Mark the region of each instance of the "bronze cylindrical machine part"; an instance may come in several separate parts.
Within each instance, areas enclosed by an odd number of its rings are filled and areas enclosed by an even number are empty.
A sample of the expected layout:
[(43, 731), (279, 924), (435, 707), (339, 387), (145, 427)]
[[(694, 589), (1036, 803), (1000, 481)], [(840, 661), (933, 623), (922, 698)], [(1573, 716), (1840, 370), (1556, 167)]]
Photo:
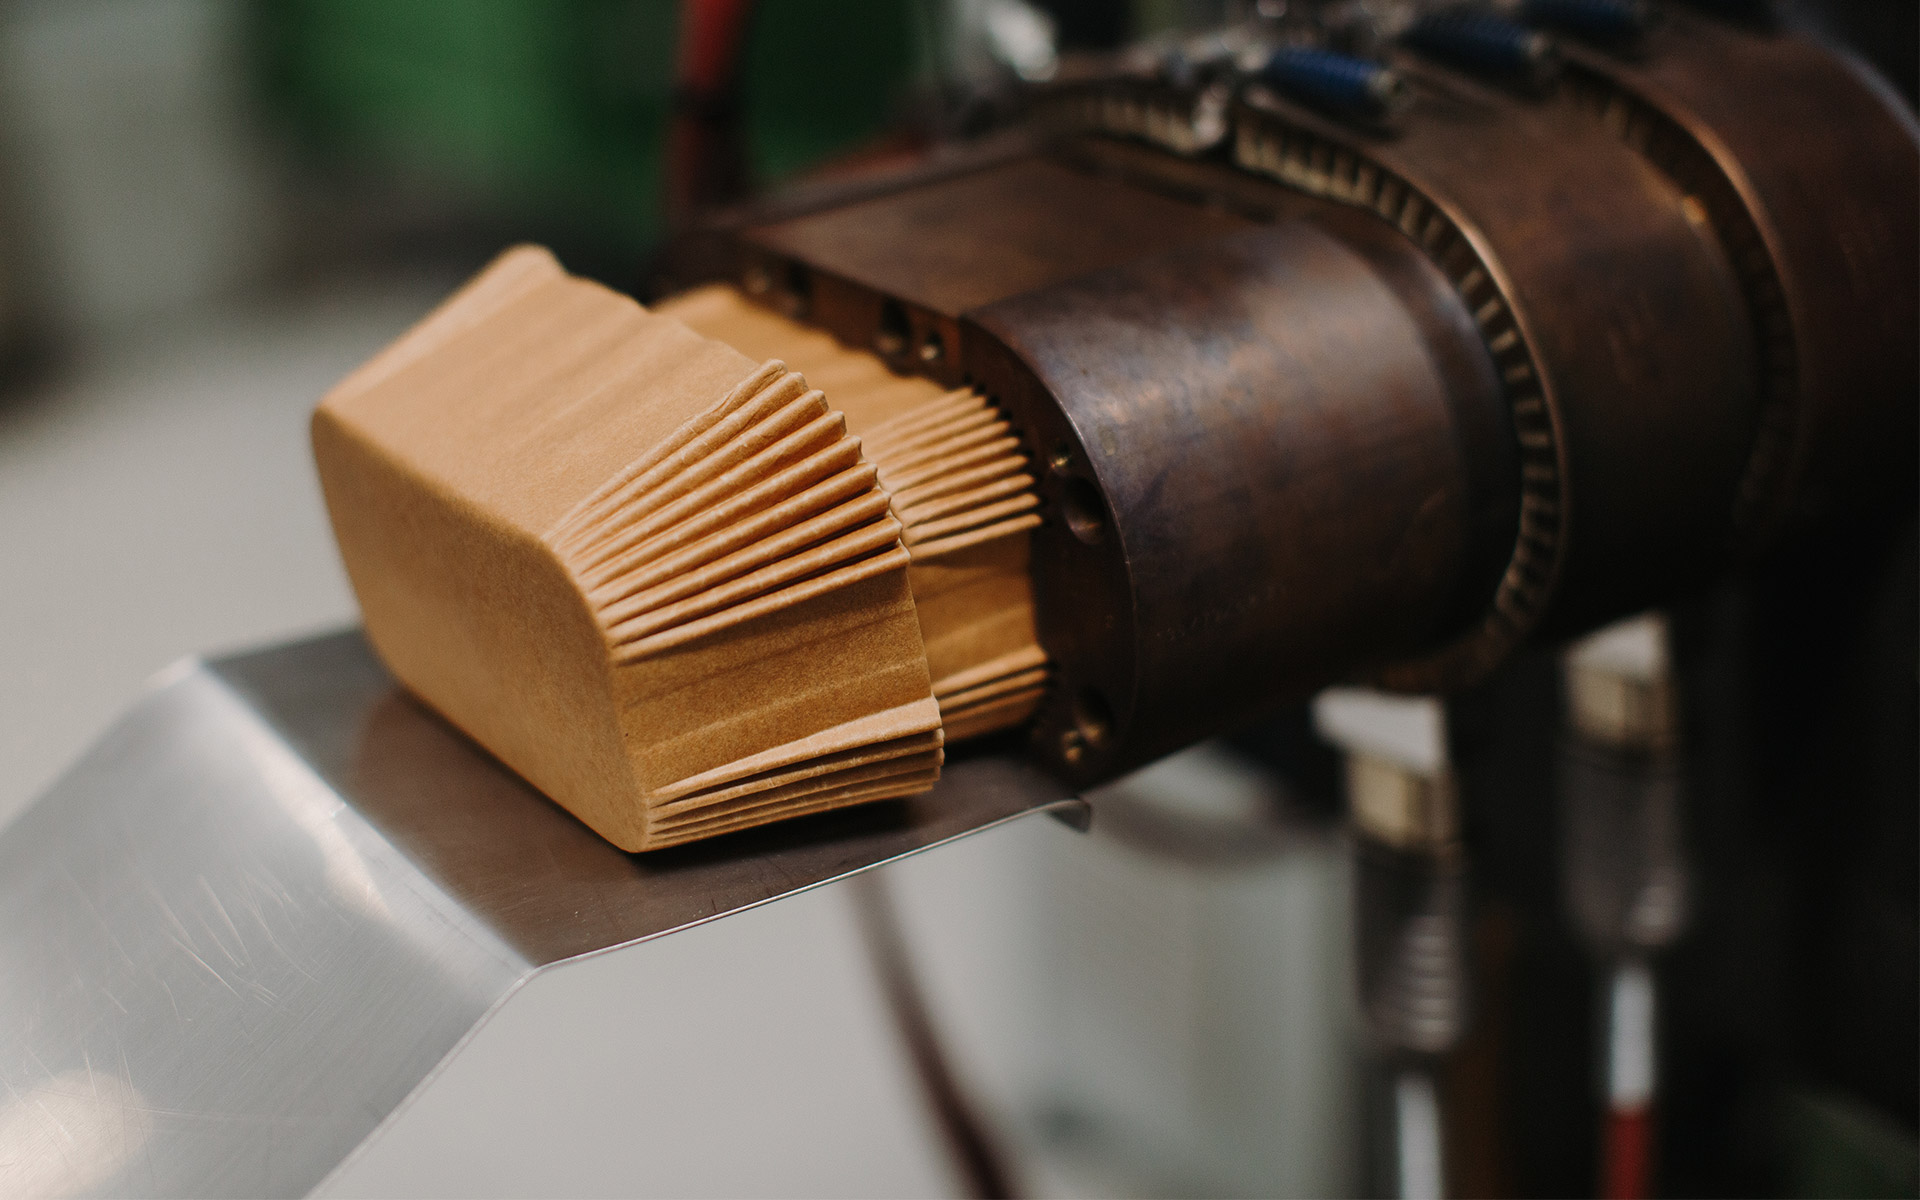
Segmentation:
[(1078, 770), (1100, 775), (1159, 755), (1247, 716), (1274, 696), (1416, 648), (1469, 622), (1493, 586), (1487, 569), (1511, 539), (1514, 457), (1499, 409), (1498, 385), (1470, 318), (1435, 270), (1400, 240), (1365, 232), (1356, 239), (1379, 261), (1316, 222), (1295, 219), (1136, 260), (987, 306), (970, 314), (967, 356), (977, 383), (1002, 401), (1047, 464), (1041, 494), (1057, 517), (1038, 532), (1033, 562), (1041, 635), (1060, 671), (1060, 692), (1043, 717), (1040, 737)]
[(1118, 79), (1087, 86), (1067, 132), (1023, 150), (871, 186), (862, 197), (736, 229), (737, 272), (749, 290), (908, 370), (978, 387), (1006, 410), (1027, 442), (1047, 514), (1032, 553), (1038, 624), (1055, 683), (1036, 725), (1038, 751), (1080, 783), (1098, 779), (1229, 726), (1263, 705), (1343, 677), (1441, 691), (1481, 678), (1528, 637), (1564, 637), (1703, 583), (1795, 530), (1876, 505), (1912, 506), (1920, 278), (1920, 162), (1913, 120), (1857, 67), (1801, 36), (1675, 15), (1633, 59), (1572, 50), (1565, 83), (1541, 96), (1519, 96), (1414, 58), (1399, 59), (1416, 99), (1392, 128), (1353, 126), (1252, 88), (1229, 114), (1227, 140), (1199, 157), (1127, 145), (1180, 116), (1153, 110), (1160, 92)]
[(1763, 396), (1762, 424), (1738, 499), (1739, 543), (1746, 551), (1870, 506), (1913, 503), (1920, 367), (1913, 340), (1920, 325), (1920, 223), (1915, 220), (1915, 197), (1920, 194), (1919, 130), (1906, 103), (1857, 59), (1801, 35), (1742, 30), (1678, 9), (1654, 29), (1646, 54), (1629, 59), (1572, 50), (1570, 98), (1682, 187), (1707, 215), (1740, 280), (1755, 338)]

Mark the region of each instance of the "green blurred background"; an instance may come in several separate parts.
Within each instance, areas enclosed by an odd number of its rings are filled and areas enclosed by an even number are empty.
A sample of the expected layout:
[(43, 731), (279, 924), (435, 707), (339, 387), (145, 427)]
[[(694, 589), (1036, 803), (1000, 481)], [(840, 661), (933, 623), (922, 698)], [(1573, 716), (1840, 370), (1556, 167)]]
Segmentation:
[[(440, 274), (471, 270), (502, 244), (530, 239), (551, 245), (574, 270), (637, 289), (664, 231), (669, 133), (674, 121), (683, 0), (0, 0), (0, 388), (22, 346), (60, 348), (199, 304), (351, 274), (430, 267)], [(1026, 9), (1053, 28), (1061, 50), (1111, 47), (1142, 31), (1221, 20), (1228, 0), (763, 0), (751, 5), (736, 56), (730, 161), (745, 186), (764, 189), (841, 156), (913, 144), (950, 129), (953, 113), (1009, 77), (982, 40), (995, 10)]]
[[(250, 32), (270, 117), (314, 160), (344, 172), (403, 178), (461, 196), (470, 214), (513, 224), (551, 242), (637, 259), (662, 230), (662, 152), (673, 105), (673, 72), (679, 5), (653, 0), (287, 0), (253, 10)], [(774, 0), (755, 11), (742, 57), (742, 124), (750, 178), (774, 183), (878, 136), (932, 78), (937, 11), (924, 0)]]

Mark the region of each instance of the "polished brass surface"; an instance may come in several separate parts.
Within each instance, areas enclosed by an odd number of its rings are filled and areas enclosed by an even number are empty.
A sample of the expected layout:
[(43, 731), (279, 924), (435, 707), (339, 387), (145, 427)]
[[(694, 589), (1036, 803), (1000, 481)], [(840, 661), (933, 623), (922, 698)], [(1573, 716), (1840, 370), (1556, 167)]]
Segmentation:
[(1920, 225), (1912, 218), (1920, 171), (1913, 114), (1865, 65), (1799, 34), (1740, 30), (1679, 10), (1654, 29), (1647, 52), (1631, 60), (1572, 49), (1568, 97), (1683, 188), (1709, 220), (1740, 277), (1759, 354), (1762, 420), (1736, 501), (1737, 540), (1749, 551), (1865, 506), (1912, 501), (1920, 366), (1912, 341), (1920, 322)]
[(922, 371), (951, 385), (961, 382), (966, 371), (959, 355), (912, 356), (911, 349), (928, 344), (958, 347), (960, 314), (986, 303), (1160, 249), (1168, 249), (1248, 224), (1246, 219), (1177, 202), (1146, 190), (1100, 180), (1040, 158), (1029, 157), (825, 211), (751, 227), (742, 234), (745, 267), (784, 281), (803, 279), (805, 317), (850, 345), (875, 349), (900, 371)]
[[(1263, 702), (1359, 664), (1416, 649), (1461, 611), (1462, 568), (1474, 551), (1473, 464), (1453, 435), (1456, 403), (1491, 406), (1496, 387), (1470, 325), (1429, 266), (1403, 250), (1392, 259), (1398, 278), (1323, 225), (1298, 219), (1142, 259), (979, 309), (969, 319), (986, 337), (970, 356), (978, 378), (1051, 457), (1041, 495), (1069, 514), (1094, 502), (1074, 498), (1097, 488), (1107, 532), (1095, 542), (1052, 524), (1036, 532), (1034, 568), (1042, 640), (1059, 665), (1063, 691), (1041, 714), (1037, 736), (1051, 749), (1077, 730), (1083, 735), (1074, 770), (1107, 775), (1251, 716)], [(1112, 714), (1092, 738), (1076, 707)], [(1483, 598), (1485, 578), (1473, 580), (1471, 612)]]
[(979, 386), (1005, 407), (1049, 471), (1034, 563), (1040, 627), (1059, 682), (1034, 727), (1037, 752), (1077, 781), (1105, 777), (1332, 679), (1364, 676), (1396, 688), (1445, 691), (1481, 680), (1530, 639), (1558, 639), (1700, 587), (1782, 542), (1858, 511), (1913, 503), (1920, 156), (1913, 118), (1863, 68), (1802, 34), (1677, 11), (1628, 56), (1569, 46), (1561, 83), (1523, 94), (1408, 54), (1393, 57), (1414, 99), (1388, 123), (1342, 123), (1249, 84), (1226, 109), (1130, 74), (1082, 77), (1042, 98), (1048, 141), (974, 169), (734, 228), (738, 269), (764, 282), (766, 296), (857, 345), (880, 345), (897, 368)]

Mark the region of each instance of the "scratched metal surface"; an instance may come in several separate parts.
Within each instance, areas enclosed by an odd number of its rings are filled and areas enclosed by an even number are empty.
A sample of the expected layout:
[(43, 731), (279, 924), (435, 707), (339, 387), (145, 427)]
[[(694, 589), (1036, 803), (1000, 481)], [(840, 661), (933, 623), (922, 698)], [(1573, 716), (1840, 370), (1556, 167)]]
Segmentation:
[(736, 912), (1040, 809), (1084, 819), (1085, 807), (1029, 767), (995, 755), (956, 760), (933, 793), (643, 857), (617, 852), (395, 689), (357, 633), (343, 633), (166, 673), (77, 765), (0, 835), (0, 1194), (300, 1195), (321, 1182), (516, 986), (537, 970)]

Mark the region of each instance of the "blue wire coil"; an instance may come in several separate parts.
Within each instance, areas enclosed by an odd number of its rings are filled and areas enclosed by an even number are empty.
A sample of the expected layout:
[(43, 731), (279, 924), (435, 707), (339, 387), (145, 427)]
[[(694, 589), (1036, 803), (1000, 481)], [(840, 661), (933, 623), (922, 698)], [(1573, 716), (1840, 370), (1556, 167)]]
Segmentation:
[(1467, 71), (1537, 85), (1547, 82), (1556, 64), (1548, 36), (1526, 26), (1490, 12), (1458, 9), (1430, 13), (1420, 19), (1403, 36), (1403, 41), (1412, 48)]
[(1342, 115), (1376, 118), (1388, 117), (1406, 104), (1409, 94), (1400, 76), (1380, 63), (1322, 49), (1306, 47), (1284, 47), (1273, 52), (1256, 74), (1261, 81), (1307, 104)]

